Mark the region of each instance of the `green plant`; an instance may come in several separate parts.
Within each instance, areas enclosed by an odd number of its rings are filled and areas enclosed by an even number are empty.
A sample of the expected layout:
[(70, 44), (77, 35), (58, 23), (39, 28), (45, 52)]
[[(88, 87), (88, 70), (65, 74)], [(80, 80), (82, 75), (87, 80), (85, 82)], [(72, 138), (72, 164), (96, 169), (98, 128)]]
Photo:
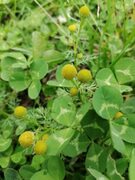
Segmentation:
[[(134, 23), (134, 9), (132, 0), (127, 1), (96, 1), (94, 0), (85, 2), (81, 0), (63, 1), (62, 0), (52, 1), (46, 1), (36, 0), (27, 2), (22, 0), (18, 1), (1, 1), (2, 13), (0, 13), (0, 21), (2, 25), (0, 28), (0, 73), (1, 77), (0, 84), (0, 98), (3, 103), (0, 102), (1, 109), (0, 116), (0, 178), (7, 180), (13, 179), (20, 180), (35, 180), (39, 179), (56, 180), (70, 179), (74, 180), (78, 179), (85, 180), (98, 180), (102, 179), (107, 180), (135, 180), (134, 168), (135, 164), (135, 96), (135, 73), (134, 46), (135, 38)], [(14, 109), (19, 106), (27, 108), (27, 112), (21, 113), (21, 118), (15, 115)], [(26, 89), (28, 89), (28, 97), (26, 94)]]

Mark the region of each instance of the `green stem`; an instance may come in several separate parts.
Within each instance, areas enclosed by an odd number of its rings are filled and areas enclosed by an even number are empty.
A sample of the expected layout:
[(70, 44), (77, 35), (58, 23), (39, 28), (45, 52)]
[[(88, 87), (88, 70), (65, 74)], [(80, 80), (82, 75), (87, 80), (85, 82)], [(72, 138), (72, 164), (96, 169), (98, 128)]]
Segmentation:
[(12, 17), (13, 19), (17, 19), (16, 18), (14, 14), (7, 5), (4, 4), (5, 8)]
[(78, 94), (78, 96), (79, 98), (82, 103), (83, 103), (83, 101), (82, 96), (80, 91)]
[(103, 34), (101, 34), (100, 39), (99, 46), (99, 50), (98, 63), (98, 69), (100, 69), (101, 63), (101, 50), (103, 39)]
[(98, 25), (98, 24), (95, 18), (92, 13), (93, 12), (90, 12), (90, 16), (92, 20), (96, 26), (100, 34), (101, 35), (102, 35), (102, 31)]
[(77, 39), (74, 45), (74, 62), (77, 69), (77, 54), (78, 48), (80, 37), (81, 30), (83, 25), (83, 20), (81, 17), (81, 19), (78, 31), (77, 35)]
[(75, 87), (78, 89), (79, 87), (74, 80), (71, 80)]
[(123, 0), (123, 4), (124, 12), (124, 19), (123, 28), (123, 32), (124, 38), (123, 36), (124, 39), (124, 43), (126, 40), (126, 26), (125, 28), (126, 24), (126, 19), (127, 21), (126, 13), (125, 0)]

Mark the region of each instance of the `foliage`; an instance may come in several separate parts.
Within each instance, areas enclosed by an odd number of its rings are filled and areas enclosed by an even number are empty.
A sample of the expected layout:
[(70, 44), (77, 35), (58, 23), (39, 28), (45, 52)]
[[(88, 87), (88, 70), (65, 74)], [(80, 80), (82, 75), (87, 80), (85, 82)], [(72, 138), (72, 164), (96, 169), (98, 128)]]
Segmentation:
[(57, 0), (32, 0), (22, 0), (18, 1), (14, 0), (0, 0), (0, 80), (0, 180), (52, 180), (75, 179), (86, 180), (135, 180), (135, 96), (135, 67), (134, 52), (135, 32), (134, 28), (135, 24), (135, 10), (133, 0), (107, 1), (89, 0), (85, 1), (81, 0), (76, 1), (74, 0), (67, 1)]

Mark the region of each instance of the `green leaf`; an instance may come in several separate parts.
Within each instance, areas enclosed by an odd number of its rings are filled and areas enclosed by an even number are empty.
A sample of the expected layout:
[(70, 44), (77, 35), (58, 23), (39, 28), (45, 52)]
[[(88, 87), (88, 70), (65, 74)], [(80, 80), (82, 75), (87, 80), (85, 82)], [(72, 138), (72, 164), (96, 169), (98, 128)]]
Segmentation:
[(0, 138), (0, 152), (3, 152), (9, 148), (12, 142), (12, 140), (10, 139), (3, 139), (2, 135)]
[(122, 84), (128, 83), (134, 81), (135, 81), (135, 67), (134, 69), (135, 65), (135, 60), (128, 58), (123, 58), (119, 60), (116, 64), (114, 68), (117, 79), (121, 85)]
[(18, 172), (15, 170), (11, 168), (7, 168), (4, 173), (5, 180), (21, 180), (21, 178)]
[(11, 88), (19, 92), (20, 91), (22, 91), (26, 89), (29, 85), (31, 81), (27, 73), (27, 72), (24, 71), (20, 69), (17, 69), (13, 72), (12, 73), (10, 79), (9, 85), (10, 83)]
[(121, 85), (117, 82), (115, 77), (112, 71), (110, 71), (112, 70), (108, 68), (104, 68), (102, 69), (98, 72), (96, 76), (96, 80), (97, 84), (99, 87), (104, 86), (106, 85), (111, 86), (118, 89), (121, 93), (125, 92), (129, 92), (133, 90), (132, 89), (130, 86), (125, 85)]
[(66, 156), (72, 157), (76, 157), (77, 156), (83, 152), (86, 152), (87, 150), (87, 148), (90, 142), (88, 138), (85, 133), (76, 132), (68, 145), (69, 146), (67, 146), (64, 148), (62, 153)]
[[(134, 144), (129, 143), (125, 142), (126, 149), (127, 153), (128, 161), (131, 157), (131, 155), (134, 148), (135, 147)], [(129, 163), (129, 161), (127, 162)], [(129, 165), (130, 164), (128, 164), (128, 165)]]
[[(34, 8), (36, 9), (31, 9), (33, 10), (28, 13), (25, 14), (27, 14), (25, 18), (21, 18), (20, 23), (19, 21), (19, 25), (21, 28), (25, 28), (27, 31), (28, 33), (28, 31), (32, 32), (34, 28), (35, 29), (38, 29), (39, 26), (41, 26), (43, 19), (45, 16), (44, 12), (40, 9), (38, 8)], [(31, 33), (30, 35), (30, 41), (31, 39)], [(29, 41), (29, 38), (28, 39)]]
[(128, 126), (132, 128), (135, 128), (135, 123), (134, 118), (135, 120), (135, 114), (128, 114), (122, 117), (116, 121), (115, 122), (120, 125), (123, 125)]
[(109, 179), (104, 175), (98, 171), (94, 169), (90, 168), (87, 169), (90, 174), (98, 180), (101, 180), (99, 179), (104, 180), (111, 180)]
[(81, 122), (82, 127), (89, 138), (92, 139), (100, 138), (108, 129), (108, 123), (107, 121), (103, 121), (102, 118), (99, 117), (94, 110), (89, 110), (91, 111), (88, 111), (86, 115), (83, 118)]
[(11, 145), (7, 150), (2, 153), (3, 154), (6, 156), (10, 157), (14, 150), (13, 151), (13, 146)]
[(126, 85), (119, 85), (118, 88), (119, 86), (119, 91), (122, 93), (126, 92), (130, 92), (134, 89), (130, 86)]
[(127, 125), (117, 124), (119, 123), (113, 123), (113, 126), (116, 130), (117, 131), (119, 132), (119, 137), (120, 135), (121, 139), (125, 140), (127, 142), (131, 143), (135, 143), (135, 128), (131, 127), (130, 127)]
[(122, 139), (119, 133), (119, 131), (117, 131), (115, 127), (114, 128), (113, 124), (110, 124), (110, 131), (112, 140), (113, 146), (117, 151), (125, 155), (127, 155), (126, 147), (125, 144)]
[(123, 113), (129, 114), (134, 113), (135, 113), (135, 107), (134, 109), (135, 105), (135, 98), (133, 97), (128, 99), (124, 102), (124, 103), (121, 109)]
[(47, 83), (47, 85), (57, 87), (70, 87), (68, 88), (73, 87), (74, 87), (74, 84), (70, 81), (64, 79), (61, 81), (53, 80), (49, 80)]
[(135, 180), (135, 168), (134, 170), (135, 166), (135, 149), (133, 149), (130, 162), (129, 167), (129, 179), (131, 180)]
[(1, 78), (6, 81), (9, 81), (10, 77), (13, 72), (13, 68), (12, 67), (14, 64), (15, 62), (16, 64), (17, 60), (13, 58), (9, 57), (5, 57), (7, 58), (3, 58), (1, 61)]
[[(128, 118), (126, 120), (125, 119), (123, 120), (123, 124), (128, 125), (129, 126), (135, 128), (135, 120), (134, 120), (135, 119), (135, 113), (134, 114), (129, 114), (125, 116)], [(122, 120), (121, 120), (122, 121)], [(124, 120), (125, 120), (125, 121)]]
[(33, 155), (32, 164), (31, 165), (34, 169), (39, 170), (40, 169), (40, 165), (45, 161), (44, 157), (40, 155), (35, 155), (34, 157)]
[(110, 180), (124, 180), (124, 179), (117, 170), (115, 160), (113, 160), (111, 156), (108, 156), (107, 163), (107, 175), (109, 176)]
[(23, 165), (25, 166), (22, 166), (19, 170), (20, 175), (22, 176), (24, 180), (27, 180), (31, 178), (35, 172), (35, 170), (32, 166), (28, 165)]
[(51, 49), (53, 50), (48, 50), (44, 52), (43, 56), (46, 62), (51, 63), (57, 63), (61, 62), (65, 60), (65, 55), (62, 53), (58, 51)]
[(59, 130), (58, 130), (53, 134), (50, 136), (47, 142), (48, 148), (47, 155), (56, 155), (61, 153), (63, 149), (67, 146), (70, 140), (73, 136), (74, 134), (74, 130), (70, 128), (65, 129)]
[(58, 123), (68, 126), (72, 126), (73, 122), (74, 124), (76, 112), (76, 108), (73, 102), (71, 97), (69, 96), (62, 96), (64, 97), (59, 97), (54, 100), (52, 108), (52, 112), (51, 114), (52, 118), (56, 120)]
[(0, 157), (0, 166), (3, 168), (7, 168), (9, 164), (10, 160), (10, 157), (8, 157), (2, 156), (4, 157)]
[(123, 100), (122, 96), (118, 90), (113, 87), (109, 86), (103, 86), (99, 88), (98, 88), (94, 94), (92, 102), (93, 102), (93, 104), (94, 108), (98, 115), (105, 119), (108, 119), (109, 120), (113, 119), (114, 115), (119, 111), (120, 107), (122, 104)]
[(39, 80), (33, 80), (28, 89), (28, 94), (31, 99), (36, 99), (38, 96), (40, 92), (41, 88), (41, 84)]
[(10, 52), (12, 53), (8, 52), (10, 53), (4, 53), (4, 55), (3, 55), (5, 62), (6, 60), (6, 58), (11, 57), (9, 58), (14, 58), (16, 60), (18, 61), (14, 61), (14, 65), (13, 63), (12, 68), (19, 68), (23, 69), (27, 68), (27, 62), (26, 58), (22, 53), (18, 52)]
[(116, 165), (118, 172), (122, 175), (125, 173), (128, 167), (128, 160), (125, 156), (125, 159), (124, 157), (116, 160)]
[(103, 172), (104, 172), (106, 168), (106, 164), (108, 155), (108, 150), (104, 148), (97, 144), (93, 143), (92, 144), (89, 148), (86, 158), (86, 160), (85, 165), (87, 169), (92, 168), (98, 171)]
[(99, 71), (98, 72), (96, 76), (96, 80), (97, 84), (99, 87), (102, 86), (109, 85), (107, 86), (112, 86), (116, 87), (118, 84), (112, 71), (110, 71), (112, 70), (108, 68), (104, 68)]
[(41, 59), (36, 59), (38, 60), (34, 60), (32, 64), (31, 63), (30, 72), (31, 76), (33, 80), (37, 79), (40, 80), (41, 79), (47, 74), (48, 70), (48, 65), (45, 60)]
[(82, 104), (80, 108), (78, 110), (76, 114), (76, 117), (77, 121), (75, 121), (75, 124), (80, 123), (84, 116), (86, 115), (90, 108), (90, 106), (89, 102), (87, 103)]
[(37, 172), (29, 179), (32, 180), (39, 180), (37, 179), (42, 180), (54, 180), (49, 174), (45, 174), (44, 171), (45, 170), (42, 170)]
[(50, 157), (49, 158), (47, 164), (47, 170), (49, 171), (47, 171), (50, 176), (56, 180), (63, 180), (65, 176), (65, 171), (64, 162), (60, 159), (61, 158), (56, 156), (52, 156)]
[(21, 163), (21, 161), (23, 158), (23, 153), (21, 152), (17, 152), (13, 154), (12, 154), (11, 158), (12, 162), (16, 163), (17, 165), (20, 161)]
[(27, 126), (26, 122), (22, 121), (24, 122), (19, 122), (19, 124), (17, 128), (16, 127), (16, 132), (15, 133), (17, 136), (24, 132), (27, 127)]
[(5, 120), (2, 125), (1, 127), (3, 130), (3, 136), (4, 138), (8, 138), (12, 136), (14, 129), (13, 121), (12, 123), (10, 119), (9, 120)]
[(39, 58), (43, 56), (43, 52), (44, 52), (46, 48), (46, 43), (48, 42), (46, 42), (45, 38), (41, 32), (35, 31), (32, 33), (32, 37), (33, 51), (33, 55), (34, 59), (35, 59)]
[(2, 54), (2, 58), (1, 56), (2, 60), (1, 65), (2, 65), (2, 69), (8, 73), (8, 70), (10, 70), (9, 74), (11, 71), (11, 67), (13, 71), (16, 67), (17, 68), (26, 69), (27, 67), (27, 61), (25, 57), (22, 53), (18, 52), (10, 52)]

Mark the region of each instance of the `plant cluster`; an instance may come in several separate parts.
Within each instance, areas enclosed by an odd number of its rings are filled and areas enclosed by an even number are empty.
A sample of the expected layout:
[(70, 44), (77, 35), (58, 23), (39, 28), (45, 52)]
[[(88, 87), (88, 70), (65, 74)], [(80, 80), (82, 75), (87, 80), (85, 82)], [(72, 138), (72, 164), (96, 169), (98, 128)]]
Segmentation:
[(75, 1), (49, 0), (44, 1), (40, 0), (26, 1), (22, 0), (18, 1), (14, 0), (0, 0), (0, 6), (1, 10), (0, 15), (0, 122), (0, 180), (80, 180), (135, 180), (135, 88), (135, 67), (134, 52), (135, 32), (134, 28), (135, 24), (135, 10), (133, 0), (108, 1), (88, 0), (85, 2), (82, 0)]

